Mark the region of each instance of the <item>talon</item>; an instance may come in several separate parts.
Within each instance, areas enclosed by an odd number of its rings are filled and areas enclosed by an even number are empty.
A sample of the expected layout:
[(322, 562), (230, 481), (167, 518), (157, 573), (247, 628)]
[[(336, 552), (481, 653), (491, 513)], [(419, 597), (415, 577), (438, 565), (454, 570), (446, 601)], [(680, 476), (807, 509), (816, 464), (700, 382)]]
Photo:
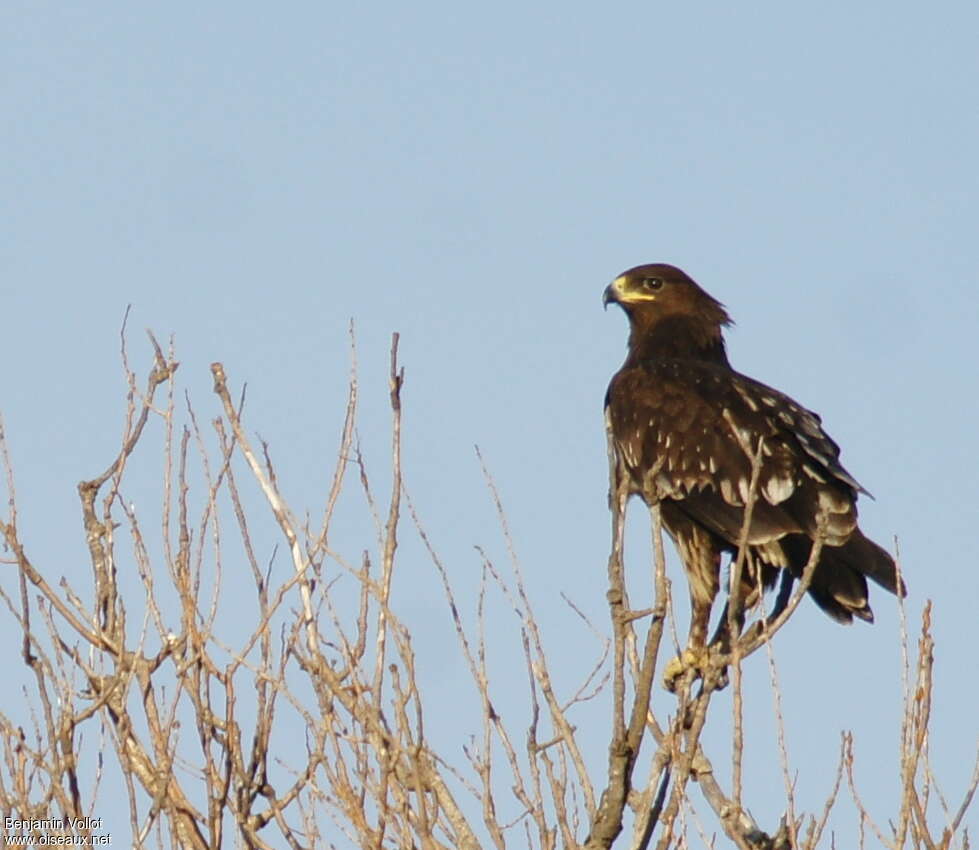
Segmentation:
[(663, 678), (665, 688), (671, 692), (675, 692), (678, 684), (683, 675), (693, 669), (696, 673), (696, 677), (701, 677), (709, 662), (709, 654), (706, 646), (695, 649), (688, 648), (682, 652), (680, 656), (673, 658), (665, 667)]

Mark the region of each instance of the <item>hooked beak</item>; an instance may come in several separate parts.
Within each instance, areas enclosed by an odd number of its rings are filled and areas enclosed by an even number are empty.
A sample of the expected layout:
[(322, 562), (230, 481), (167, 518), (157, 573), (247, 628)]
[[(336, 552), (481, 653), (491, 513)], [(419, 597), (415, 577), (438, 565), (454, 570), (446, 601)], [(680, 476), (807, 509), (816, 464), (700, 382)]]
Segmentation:
[(619, 277), (606, 287), (603, 293), (602, 300), (604, 309), (607, 310), (608, 305), (611, 303), (620, 303), (619, 294), (620, 290), (619, 288), (622, 281), (622, 277)]

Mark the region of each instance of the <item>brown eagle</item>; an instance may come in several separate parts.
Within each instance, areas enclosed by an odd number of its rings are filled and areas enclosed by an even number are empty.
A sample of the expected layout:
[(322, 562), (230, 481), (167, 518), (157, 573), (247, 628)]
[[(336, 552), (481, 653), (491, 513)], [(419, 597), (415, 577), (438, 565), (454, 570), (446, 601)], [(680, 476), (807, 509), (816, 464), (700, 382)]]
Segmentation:
[[(624, 272), (605, 289), (603, 302), (620, 304), (630, 319), (627, 360), (609, 384), (604, 407), (614, 455), (613, 487), (625, 481), (627, 494), (638, 494), (648, 505), (659, 503), (664, 526), (678, 548), (689, 582), (692, 612), (689, 645), (696, 658), (705, 645), (712, 604), (719, 590), (722, 553), (736, 556), (744, 522), (754, 456), (761, 457), (756, 495), (747, 536), (747, 549), (736, 619), (742, 625), (744, 606), (757, 599), (759, 577), (764, 589), (772, 586), (781, 568), (800, 579), (822, 522), (824, 544), (807, 592), (836, 621), (874, 620), (868, 600), (868, 577), (892, 593), (903, 592), (892, 557), (858, 528), (856, 499), (864, 490), (839, 462), (839, 447), (824, 431), (819, 417), (785, 395), (734, 370), (728, 360), (721, 328), (732, 323), (724, 307), (676, 266), (649, 263)], [(724, 617), (717, 634), (726, 635)]]

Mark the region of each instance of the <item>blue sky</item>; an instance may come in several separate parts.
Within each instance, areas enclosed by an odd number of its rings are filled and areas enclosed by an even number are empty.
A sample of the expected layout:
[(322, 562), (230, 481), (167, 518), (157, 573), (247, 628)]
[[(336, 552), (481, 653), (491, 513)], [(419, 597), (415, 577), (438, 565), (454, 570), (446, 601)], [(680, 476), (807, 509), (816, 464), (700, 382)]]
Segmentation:
[[(702, 4), (410, 4), (87, 4), (13, 1), (5, 5), (0, 99), (6, 119), (0, 174), (1, 403), (18, 484), (22, 531), (38, 567), (52, 576), (87, 576), (75, 484), (106, 467), (118, 442), (125, 402), (117, 335), (128, 303), (133, 361), (148, 363), (142, 327), (176, 339), (180, 383), (205, 419), (217, 415), (208, 366), (216, 359), (249, 388), (249, 426), (268, 440), (294, 507), (316, 509), (325, 495), (343, 414), (350, 319), (355, 322), (362, 393), (361, 438), (382, 482), (388, 441), (385, 376), (391, 331), (403, 334), (406, 484), (463, 595), (471, 592), (480, 564), (473, 543), (505, 555), (472, 445), (479, 444), (503, 496), (523, 567), (560, 675), (570, 688), (594, 643), (556, 595), (561, 589), (603, 627), (608, 526), (601, 398), (625, 351), (625, 317), (601, 311), (600, 292), (618, 272), (643, 261), (675, 262), (724, 303), (738, 324), (728, 334), (733, 364), (821, 413), (850, 470), (877, 498), (860, 502), (863, 530), (886, 546), (899, 536), (912, 618), (933, 598), (938, 651), (933, 766), (953, 799), (967, 780), (977, 733), (973, 638), (979, 584), (971, 550), (978, 517), (976, 356), (979, 183), (978, 11), (968, 3)], [(791, 754), (800, 773), (800, 805), (813, 810), (830, 784), (840, 729), (854, 729), (866, 801), (883, 822), (894, 813), (899, 680), (895, 608), (877, 592), (877, 625), (840, 628), (806, 603), (777, 641)], [(403, 547), (398, 591), (406, 618), (418, 622), (420, 662), (434, 701), (469, 692), (436, 579), (416, 540)], [(748, 735), (767, 747), (773, 737), (763, 661), (755, 658), (758, 716)], [(515, 723), (521, 724), (523, 675), (511, 673), (501, 638), (501, 688), (513, 677)], [(748, 767), (748, 801), (770, 782), (768, 758)], [(446, 748), (457, 751), (469, 728), (457, 720), (445, 725)], [(123, 827), (129, 816), (106, 802), (97, 813)], [(605, 721), (595, 734), (595, 765), (604, 763)], [(838, 829), (852, 836), (852, 809), (843, 803)], [(646, 568), (639, 551), (630, 565), (634, 581)], [(633, 538), (643, 539), (642, 518), (634, 505)], [(145, 459), (147, 495), (159, 471)], [(501, 604), (498, 628), (513, 631)], [(779, 810), (754, 814), (771, 825)]]

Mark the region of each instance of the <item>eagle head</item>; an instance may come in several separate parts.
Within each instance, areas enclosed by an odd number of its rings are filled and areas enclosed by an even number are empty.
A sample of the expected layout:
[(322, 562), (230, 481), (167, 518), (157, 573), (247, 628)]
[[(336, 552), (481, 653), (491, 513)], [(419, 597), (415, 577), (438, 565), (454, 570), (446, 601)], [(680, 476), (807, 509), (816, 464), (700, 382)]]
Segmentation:
[(721, 328), (732, 323), (723, 305), (705, 291), (682, 270), (672, 265), (656, 263), (637, 266), (621, 274), (604, 290), (603, 304), (616, 303), (626, 312), (630, 323), (630, 349), (636, 357), (659, 355), (666, 356), (704, 356), (726, 360)]
[(707, 293), (682, 270), (669, 264), (656, 263), (637, 266), (621, 274), (604, 290), (603, 304), (617, 303), (631, 316), (637, 312), (646, 314), (650, 317), (686, 316), (719, 326), (731, 324), (731, 320), (722, 304)]

